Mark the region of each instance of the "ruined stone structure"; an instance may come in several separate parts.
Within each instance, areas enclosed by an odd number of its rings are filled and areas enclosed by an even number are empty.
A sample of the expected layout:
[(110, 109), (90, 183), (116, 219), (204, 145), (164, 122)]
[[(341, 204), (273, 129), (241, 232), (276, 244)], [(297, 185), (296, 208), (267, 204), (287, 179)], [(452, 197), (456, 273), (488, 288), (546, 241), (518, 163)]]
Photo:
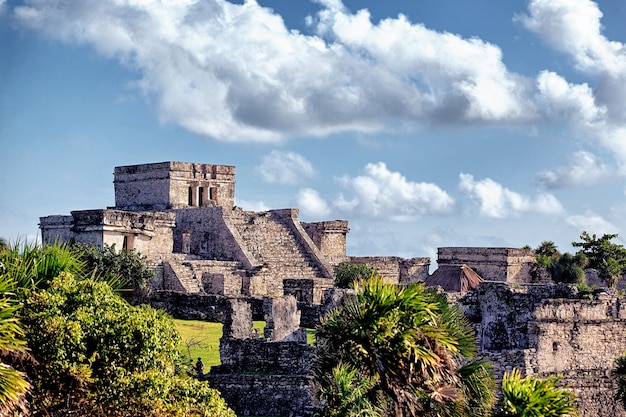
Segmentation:
[(614, 359), (626, 351), (626, 300), (616, 295), (599, 294), (593, 300), (581, 299), (575, 286), (547, 284), (510, 284), (494, 282), (485, 282), (457, 302), (476, 329), (478, 335), (480, 354), (493, 362), (498, 379), (506, 372), (518, 367), (524, 374), (542, 377), (549, 375), (563, 375), (562, 383), (572, 388), (578, 399), (581, 417), (623, 417), (626, 413), (615, 399), (615, 386), (610, 376)]
[[(157, 163), (117, 167), (114, 171), (115, 206), (105, 209), (72, 211), (70, 215), (55, 215), (40, 218), (42, 241), (48, 243), (58, 240), (90, 243), (99, 246), (114, 245), (119, 249), (134, 249), (146, 256), (155, 269), (154, 289), (193, 293), (219, 294), (228, 296), (283, 295), (283, 279), (305, 278), (314, 280), (317, 297), (332, 284), (334, 265), (351, 260), (346, 254), (346, 236), (349, 230), (347, 221), (340, 220), (306, 223), (298, 221), (298, 209), (283, 209), (260, 212), (245, 211), (234, 205), (235, 187), (235, 167), (231, 166), (176, 162)], [(384, 266), (385, 275), (392, 281), (401, 282), (427, 278), (429, 261), (426, 257), (407, 260), (371, 257), (370, 262)]]
[(282, 297), (265, 297), (263, 306), (266, 325), (263, 339), (253, 330), (251, 307), (246, 301), (229, 299), (230, 307), (226, 312), (222, 338), (220, 342), (220, 351), (221, 365), (212, 367), (210, 373), (205, 377), (211, 386), (219, 390), (224, 399), (241, 416), (311, 416), (313, 401), (309, 373), (313, 358), (314, 348), (306, 343), (306, 333), (299, 326), (300, 320), (295, 298), (291, 296)]
[(438, 249), (438, 257), (437, 262), (439, 266), (446, 265), (460, 265), (464, 264), (476, 271), (483, 280), (490, 281), (500, 281), (514, 283), (527, 283), (532, 282), (531, 271), (535, 263), (535, 253), (530, 249), (502, 248), (459, 247), (442, 247)]
[[(297, 208), (257, 212), (245, 211), (234, 205), (235, 169), (231, 166), (170, 162), (114, 168), (115, 206), (105, 209), (72, 211), (70, 215), (41, 217), (40, 224), (43, 242), (76, 240), (101, 246), (115, 244), (117, 248), (135, 249), (148, 257), (156, 272), (151, 303), (177, 316), (224, 322), (224, 333), (220, 347), (221, 365), (212, 369), (206, 378), (241, 415), (309, 416), (312, 403), (309, 374), (314, 348), (304, 343), (302, 326), (313, 327), (328, 305), (340, 302), (340, 296), (333, 287), (332, 268), (340, 262), (362, 263), (377, 268), (389, 282), (403, 284), (428, 278), (429, 258), (349, 257), (346, 253), (347, 221), (338, 220), (312, 223), (299, 222)], [(531, 250), (507, 248), (472, 248), (439, 247), (437, 264), (444, 268), (466, 265), (487, 281), (465, 294), (453, 295), (477, 331), (480, 354), (493, 362), (499, 378), (505, 370), (518, 368), (527, 374), (542, 376), (559, 373), (580, 399), (581, 417), (626, 417), (625, 413), (613, 398), (615, 390), (610, 375), (614, 358), (626, 351), (626, 299), (600, 293), (594, 300), (581, 299), (575, 287), (549, 284), (529, 284), (535, 257)], [(252, 330), (252, 317), (268, 322), (263, 339)]]
[[(540, 377), (551, 375), (563, 376), (562, 384), (571, 388), (577, 397), (581, 417), (626, 417), (626, 413), (615, 399), (616, 388), (610, 376), (614, 359), (626, 350), (626, 299), (598, 291), (594, 299), (583, 299), (574, 285), (504, 283), (491, 281), (482, 283), (456, 301), (475, 329), (478, 337), (479, 355), (493, 363), (497, 380), (501, 379), (504, 372), (517, 368), (525, 374)], [(252, 329), (252, 305), (241, 299), (229, 301), (224, 311), (225, 325), (220, 350), (222, 365), (213, 368), (207, 378), (211, 385), (219, 390), (240, 415), (308, 416), (315, 404), (311, 393), (314, 389), (313, 382), (305, 375), (310, 369), (315, 349), (304, 344), (304, 337), (299, 328), (300, 311), (295, 309), (296, 301), (292, 296), (274, 298), (265, 297), (263, 308), (265, 319), (268, 323), (265, 338), (260, 338)], [(334, 289), (328, 289), (324, 297), (325, 306), (319, 306), (318, 314), (322, 315), (353, 291)]]

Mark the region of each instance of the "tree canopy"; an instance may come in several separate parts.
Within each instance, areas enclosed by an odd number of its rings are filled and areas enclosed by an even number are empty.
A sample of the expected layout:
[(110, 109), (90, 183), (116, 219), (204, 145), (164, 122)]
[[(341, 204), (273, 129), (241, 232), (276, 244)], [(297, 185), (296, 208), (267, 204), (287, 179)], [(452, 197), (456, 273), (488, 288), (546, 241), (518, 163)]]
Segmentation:
[(621, 276), (622, 273), (626, 272), (626, 248), (620, 244), (613, 243), (612, 240), (619, 236), (616, 234), (605, 234), (598, 238), (595, 234), (590, 235), (584, 230), (580, 236), (581, 242), (572, 242), (572, 246), (581, 248), (578, 253), (584, 254), (588, 260), (588, 267), (596, 269), (599, 271), (600, 278), (604, 280), (609, 287), (614, 287)]
[[(459, 310), (448, 304), (444, 296), (425, 288), (422, 283), (413, 283), (404, 288), (386, 283), (378, 275), (359, 282), (353, 298), (349, 299), (323, 319), (317, 331), (318, 353), (314, 369), (315, 377), (326, 387), (336, 387), (352, 394), (359, 391), (365, 400), (356, 402), (370, 415), (438, 415), (444, 410), (451, 415), (481, 416), (490, 410), (493, 402), (493, 380), (490, 366), (475, 358), (477, 348), (474, 333)], [(338, 392), (328, 388), (319, 393), (328, 417), (334, 415), (327, 411), (346, 406)], [(346, 377), (347, 372), (352, 378)]]
[(356, 264), (347, 262), (343, 262), (334, 267), (335, 282), (335, 286), (339, 288), (353, 288), (354, 282), (361, 280), (366, 280), (373, 276), (377, 276), (379, 274), (376, 268), (361, 264)]
[[(120, 283), (112, 274), (95, 274), (76, 248), (62, 244), (51, 245), (13, 244), (0, 247), (0, 360), (0, 404), (11, 411), (23, 404), (24, 393), (28, 394), (30, 414), (50, 416), (83, 415), (98, 416), (143, 416), (236, 417), (217, 393), (207, 385), (188, 376), (178, 351), (179, 338), (172, 321), (164, 312), (147, 307), (133, 307), (118, 295), (107, 282)], [(19, 358), (14, 353), (25, 352)]]

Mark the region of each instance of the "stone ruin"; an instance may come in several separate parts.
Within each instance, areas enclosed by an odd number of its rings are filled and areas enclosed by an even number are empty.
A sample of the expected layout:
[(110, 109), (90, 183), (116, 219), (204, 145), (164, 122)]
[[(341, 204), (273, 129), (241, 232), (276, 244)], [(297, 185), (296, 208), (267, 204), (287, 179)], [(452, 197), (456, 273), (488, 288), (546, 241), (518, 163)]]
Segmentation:
[[(231, 166), (172, 162), (115, 167), (115, 206), (105, 209), (72, 211), (70, 215), (55, 215), (39, 218), (43, 242), (73, 241), (135, 249), (147, 257), (155, 272), (150, 303), (177, 316), (225, 323), (220, 349), (222, 364), (213, 368), (206, 378), (241, 415), (309, 416), (312, 404), (309, 373), (314, 348), (304, 343), (302, 327), (314, 327), (329, 302), (339, 302), (333, 291), (332, 268), (340, 262), (362, 263), (377, 268), (389, 282), (403, 284), (429, 277), (430, 258), (352, 257), (346, 254), (347, 221), (337, 220), (312, 223), (299, 222), (297, 208), (252, 212), (234, 206), (235, 168)], [(530, 275), (535, 259), (531, 249), (446, 247), (438, 249), (438, 265), (472, 269), (485, 281), (466, 293), (448, 294), (461, 307), (477, 331), (480, 354), (493, 362), (498, 376), (515, 367), (531, 375), (564, 375), (563, 382), (572, 388), (579, 399), (582, 417), (626, 416), (614, 398), (615, 388), (610, 376), (614, 358), (626, 351), (626, 300), (615, 295), (599, 295), (593, 300), (581, 299), (575, 287), (532, 283), (537, 278)], [(252, 319), (266, 319), (265, 338), (252, 330)]]
[(346, 254), (346, 236), (349, 230), (347, 221), (337, 220), (310, 223), (300, 222), (296, 208), (279, 209), (260, 212), (246, 211), (234, 205), (235, 189), (235, 166), (177, 162), (156, 163), (116, 167), (114, 171), (115, 206), (104, 209), (72, 211), (70, 215), (52, 215), (39, 218), (43, 242), (72, 241), (95, 244), (100, 247), (115, 245), (117, 249), (135, 249), (147, 257), (156, 272), (151, 287), (156, 291), (173, 291), (191, 294), (212, 294), (232, 297), (245, 296), (282, 295), (284, 279), (313, 279), (322, 291), (333, 284), (333, 267), (342, 262), (368, 262), (380, 269), (391, 282), (404, 283), (427, 278), (430, 262), (429, 258), (404, 259), (396, 257), (353, 258)]
[(253, 329), (251, 305), (243, 300), (230, 299), (228, 311), (225, 315), (223, 335), (220, 341), (220, 351), (221, 365), (212, 367), (205, 378), (213, 388), (217, 388), (229, 405), (241, 416), (310, 416), (313, 409), (313, 401), (309, 373), (315, 349), (307, 344), (305, 330), (300, 327), (300, 317), (294, 296), (264, 297), (263, 303), (266, 325), (263, 338)]
[[(525, 375), (539, 376), (558, 375), (563, 377), (561, 383), (571, 388), (577, 397), (581, 417), (626, 417), (626, 412), (615, 398), (616, 387), (610, 376), (614, 358), (624, 353), (626, 346), (626, 299), (615, 294), (600, 293), (593, 299), (581, 299), (575, 286), (547, 284), (514, 284), (487, 280), (455, 301), (468, 318), (478, 337), (479, 355), (493, 363), (497, 381), (501, 380), (503, 373), (517, 367)], [(295, 297), (289, 295), (276, 298), (264, 297), (264, 311), (267, 324), (265, 338), (261, 338), (252, 328), (252, 309), (249, 303), (240, 299), (229, 299), (220, 351), (222, 365), (213, 368), (206, 378), (212, 386), (218, 389), (240, 416), (310, 416), (315, 407), (313, 381), (308, 377), (314, 354), (314, 347), (307, 345), (301, 329), (300, 316)], [(330, 303), (340, 303), (341, 292), (330, 288), (325, 297), (327, 306), (320, 309), (321, 315)]]

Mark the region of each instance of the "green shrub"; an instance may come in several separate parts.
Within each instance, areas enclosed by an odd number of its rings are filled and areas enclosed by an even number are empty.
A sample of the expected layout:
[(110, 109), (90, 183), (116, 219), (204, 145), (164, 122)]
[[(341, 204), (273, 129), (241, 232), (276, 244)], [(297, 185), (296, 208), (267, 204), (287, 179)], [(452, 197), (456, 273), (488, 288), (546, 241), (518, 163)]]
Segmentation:
[(522, 377), (519, 370), (515, 369), (511, 372), (504, 374), (502, 385), (502, 396), (495, 417), (560, 417), (577, 415), (577, 409), (575, 405), (576, 398), (573, 393), (564, 388), (558, 388), (560, 378), (556, 376), (551, 376), (545, 379), (536, 378), (531, 376)]
[(21, 311), (28, 345), (37, 364), (28, 373), (34, 386), (33, 405), (35, 412), (43, 412), (55, 416), (74, 414), (100, 416), (235, 416), (224, 403), (217, 392), (196, 384), (186, 376), (175, 374), (180, 357), (177, 349), (181, 341), (172, 321), (164, 312), (147, 307), (133, 307), (113, 292), (106, 283), (89, 280), (77, 281), (72, 274), (64, 273), (51, 281), (49, 289), (31, 293)]
[(342, 288), (353, 288), (355, 281), (366, 280), (379, 274), (376, 268), (361, 264), (355, 264), (344, 262), (339, 264), (334, 268), (335, 282), (335, 286)]

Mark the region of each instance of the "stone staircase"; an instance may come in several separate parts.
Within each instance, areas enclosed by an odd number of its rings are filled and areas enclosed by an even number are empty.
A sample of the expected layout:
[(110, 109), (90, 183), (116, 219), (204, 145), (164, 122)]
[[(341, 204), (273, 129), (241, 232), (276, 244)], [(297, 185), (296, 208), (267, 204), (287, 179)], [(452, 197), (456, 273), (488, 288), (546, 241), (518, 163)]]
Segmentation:
[[(202, 293), (204, 292), (201, 280), (195, 274), (192, 264), (189, 262), (163, 262), (164, 274), (166, 276), (171, 273), (176, 277), (179, 285), (172, 284), (173, 287), (167, 289), (189, 293)], [(176, 282), (176, 280), (170, 279), (166, 281), (171, 283)]]
[(287, 224), (283, 216), (276, 212), (270, 211), (262, 213), (243, 212), (239, 218), (233, 219), (233, 223), (246, 245), (249, 252), (261, 263), (267, 266), (273, 278), (279, 280), (286, 278), (322, 278), (326, 276), (314, 258), (300, 242), (295, 234)]

